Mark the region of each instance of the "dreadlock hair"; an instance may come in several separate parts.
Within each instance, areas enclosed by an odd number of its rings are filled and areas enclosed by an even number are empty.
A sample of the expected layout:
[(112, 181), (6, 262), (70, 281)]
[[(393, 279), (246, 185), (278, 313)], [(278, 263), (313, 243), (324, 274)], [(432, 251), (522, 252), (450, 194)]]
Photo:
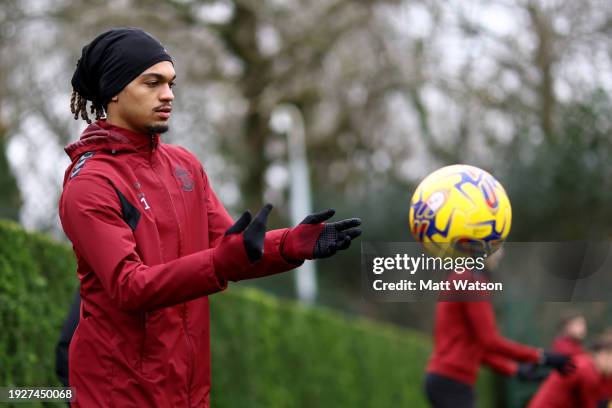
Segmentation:
[[(81, 96), (77, 91), (73, 89), (70, 102), (70, 107), (76, 121), (80, 118), (84, 120), (89, 124), (92, 122), (87, 111), (87, 99)], [(91, 102), (90, 111), (91, 114), (95, 114), (95, 120), (101, 119), (105, 114), (104, 108), (99, 104)]]

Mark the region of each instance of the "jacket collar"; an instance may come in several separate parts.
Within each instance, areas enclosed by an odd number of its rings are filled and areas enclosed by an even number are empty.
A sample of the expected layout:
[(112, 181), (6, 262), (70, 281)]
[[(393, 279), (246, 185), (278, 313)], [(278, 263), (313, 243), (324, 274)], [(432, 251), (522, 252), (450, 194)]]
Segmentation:
[(100, 119), (95, 123), (103, 129), (108, 130), (109, 133), (121, 136), (126, 139), (128, 143), (134, 147), (138, 151), (150, 151), (155, 149), (158, 145), (160, 136), (156, 133), (143, 133), (134, 131), (111, 124), (104, 119)]
[(141, 152), (151, 152), (156, 150), (159, 143), (160, 136), (157, 133), (149, 134), (137, 132), (110, 124), (104, 118), (89, 125), (83, 132), (79, 140), (66, 146), (65, 150), (72, 160), (89, 151), (108, 151), (115, 153), (122, 151)]

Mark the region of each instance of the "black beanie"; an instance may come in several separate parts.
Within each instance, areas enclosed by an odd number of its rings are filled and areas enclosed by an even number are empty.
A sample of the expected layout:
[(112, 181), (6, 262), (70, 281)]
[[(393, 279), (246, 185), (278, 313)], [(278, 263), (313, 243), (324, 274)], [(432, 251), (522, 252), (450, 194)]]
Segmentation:
[(114, 28), (101, 34), (83, 48), (82, 53), (71, 81), (73, 88), (84, 98), (91, 101), (97, 106), (105, 107), (113, 96), (117, 95), (123, 88), (144, 71), (153, 65), (162, 61), (174, 62), (162, 44), (152, 36), (139, 28)]

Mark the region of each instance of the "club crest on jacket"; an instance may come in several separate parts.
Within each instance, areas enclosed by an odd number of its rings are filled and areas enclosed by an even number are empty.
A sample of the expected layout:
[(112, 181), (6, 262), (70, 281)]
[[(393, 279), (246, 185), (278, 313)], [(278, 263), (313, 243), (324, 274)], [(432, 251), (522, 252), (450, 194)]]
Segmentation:
[(194, 182), (188, 171), (178, 166), (175, 169), (175, 175), (180, 182), (183, 190), (188, 192), (193, 191), (194, 186)]

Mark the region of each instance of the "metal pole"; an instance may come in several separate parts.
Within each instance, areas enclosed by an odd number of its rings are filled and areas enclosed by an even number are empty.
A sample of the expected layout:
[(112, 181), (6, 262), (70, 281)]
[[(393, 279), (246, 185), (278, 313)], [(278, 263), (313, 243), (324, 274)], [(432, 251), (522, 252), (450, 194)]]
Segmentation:
[[(275, 121), (279, 128), (287, 134), (288, 163), (290, 178), (290, 197), (289, 202), (291, 219), (294, 226), (303, 220), (305, 216), (312, 213), (312, 203), (310, 183), (305, 143), (305, 134), (303, 118), (299, 109), (293, 105), (285, 104), (275, 109), (274, 116), (279, 119)], [(299, 299), (306, 303), (312, 304), (316, 300), (317, 292), (317, 282), (315, 264), (311, 261), (306, 261), (296, 272), (296, 291)]]

